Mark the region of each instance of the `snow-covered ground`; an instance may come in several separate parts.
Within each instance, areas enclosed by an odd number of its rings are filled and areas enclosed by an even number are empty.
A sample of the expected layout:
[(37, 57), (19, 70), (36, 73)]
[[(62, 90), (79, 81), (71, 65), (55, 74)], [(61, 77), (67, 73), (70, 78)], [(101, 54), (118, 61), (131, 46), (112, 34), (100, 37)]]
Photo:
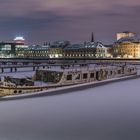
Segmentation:
[(106, 85), (79, 91), (71, 92), (71, 93), (52, 96), (48, 96), (36, 98), (22, 99), (23, 100), (1, 101), (0, 104), (0, 139), (3, 140), (139, 140), (140, 138), (140, 79), (135, 79), (131, 80), (118, 82)]
[(29, 77), (30, 77), (34, 75), (36, 73), (33, 71), (28, 71), (24, 72), (20, 72), (6, 73), (2, 73), (1, 72), (0, 77), (8, 76), (12, 77), (13, 76), (16, 78), (20, 78), (24, 77), (22, 78)]

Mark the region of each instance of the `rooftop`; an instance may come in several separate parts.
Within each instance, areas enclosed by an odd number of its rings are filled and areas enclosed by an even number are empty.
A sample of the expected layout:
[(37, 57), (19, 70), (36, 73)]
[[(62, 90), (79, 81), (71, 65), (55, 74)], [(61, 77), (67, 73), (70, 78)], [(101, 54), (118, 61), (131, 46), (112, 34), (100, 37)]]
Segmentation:
[(137, 37), (124, 37), (126, 38), (122, 38), (116, 41), (118, 42), (115, 43), (127, 42), (140, 43), (140, 39)]

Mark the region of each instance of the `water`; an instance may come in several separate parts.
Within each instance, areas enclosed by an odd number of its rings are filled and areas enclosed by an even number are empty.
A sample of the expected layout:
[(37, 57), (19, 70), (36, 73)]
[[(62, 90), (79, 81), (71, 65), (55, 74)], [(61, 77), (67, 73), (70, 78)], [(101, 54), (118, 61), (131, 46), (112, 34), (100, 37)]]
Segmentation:
[(140, 79), (135, 79), (133, 80), (125, 81), (102, 86), (66, 94), (36, 98), (25, 99), (12, 101), (4, 101), (0, 102), (0, 140), (139, 140), (140, 138)]

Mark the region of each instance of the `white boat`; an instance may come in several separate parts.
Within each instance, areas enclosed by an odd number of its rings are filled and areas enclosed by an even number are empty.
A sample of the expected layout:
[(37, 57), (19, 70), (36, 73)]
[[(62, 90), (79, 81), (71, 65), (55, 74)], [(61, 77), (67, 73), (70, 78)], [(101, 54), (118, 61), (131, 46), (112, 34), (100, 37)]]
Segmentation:
[(0, 86), (0, 96), (15, 95), (20, 94), (31, 93), (35, 93), (41, 91), (46, 91), (49, 89), (55, 89), (60, 87), (69, 86), (87, 83), (96, 82), (105, 80), (109, 79), (122, 78), (126, 77), (131, 76), (137, 75), (137, 70), (134, 66), (120, 65), (113, 66), (107, 65), (109, 66), (105, 66), (95, 65), (97, 66), (87, 67), (72, 68), (66, 69), (48, 69), (36, 70), (36, 72), (34, 76), (31, 78), (35, 81), (40, 81), (47, 84), (33, 85), (16, 85), (15, 83), (3, 81)]

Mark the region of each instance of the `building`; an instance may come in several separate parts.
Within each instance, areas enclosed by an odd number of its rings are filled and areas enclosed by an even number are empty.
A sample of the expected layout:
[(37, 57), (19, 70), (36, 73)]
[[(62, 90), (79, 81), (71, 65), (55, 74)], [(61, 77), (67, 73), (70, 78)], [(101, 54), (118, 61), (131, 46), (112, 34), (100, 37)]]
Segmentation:
[(121, 38), (115, 42), (112, 48), (112, 51), (113, 57), (122, 58), (140, 58), (140, 39), (137, 37), (132, 35), (132, 37), (125, 37)]
[(70, 45), (71, 47), (71, 43), (68, 41), (58, 41), (54, 42), (51, 46), (50, 44), (49, 53), (49, 57), (52, 58), (60, 58), (65, 56), (65, 49), (69, 47)]
[(27, 47), (29, 48), (23, 51), (20, 51), (19, 53), (20, 57), (22, 54), (24, 57), (31, 58), (35, 57), (38, 58), (44, 57), (47, 58), (60, 58), (66, 55), (64, 53), (64, 48), (68, 46), (69, 44), (70, 46), (70, 42), (68, 41), (58, 41), (54, 42), (54, 43), (50, 45), (51, 44), (44, 44), (43, 46), (39, 45), (34, 45)]
[(68, 41), (57, 41), (52, 44), (44, 43), (44, 45), (30, 45), (32, 46), (25, 45), (25, 39), (22, 37), (16, 37), (13, 42), (1, 42), (0, 45), (0, 57), (3, 58), (10, 58), (14, 57), (27, 58), (44, 58), (42, 57), (49, 58), (78, 58), (104, 58), (108, 56), (107, 53), (108, 53), (107, 49), (102, 43), (94, 41), (94, 36), (92, 32), (91, 40), (90, 42), (86, 42), (82, 44), (72, 44)]
[(109, 44), (111, 45), (105, 45), (105, 46), (107, 49), (107, 58), (113, 58), (113, 54), (112, 49), (113, 51), (112, 47), (113, 49), (113, 44)]
[(28, 48), (28, 46), (22, 43), (10, 42), (0, 42), (0, 57), (3, 58), (7, 58), (18, 57), (21, 56), (17, 53), (22, 50), (22, 51), (27, 48)]
[(69, 44), (71, 43), (67, 41), (65, 42), (56, 42), (49, 46), (41, 46), (37, 45), (33, 46), (30, 46), (26, 49), (18, 51), (18, 56), (23, 56), (28, 58), (31, 57), (31, 58), (34, 57), (40, 58), (40, 57), (57, 58), (77, 58), (75, 57), (83, 58), (87, 57), (94, 58), (103, 58), (107, 57), (107, 49), (102, 43), (98, 42), (90, 42), (82, 44)]
[(123, 32), (117, 33), (117, 40), (120, 40), (122, 38), (129, 38), (137, 36), (135, 35), (137, 34), (132, 32), (127, 31)]
[(38, 58), (43, 57), (41, 58), (45, 57), (47, 58), (48, 57), (49, 59), (49, 46), (46, 46), (42, 45), (44, 46), (36, 45), (32, 45), (27, 48), (23, 50), (19, 50), (17, 55), (20, 57), (29, 58)]
[(89, 43), (79, 44), (74, 44), (70, 46), (65, 48), (64, 51), (65, 57), (78, 57), (83, 58), (81, 57), (86, 58), (105, 58), (107, 55), (107, 49), (102, 43), (98, 42), (87, 42)]
[(23, 57), (23, 54), (18, 52), (23, 51), (27, 49), (28, 47), (25, 43), (25, 39), (22, 37), (16, 37), (13, 41), (7, 42), (0, 42), (0, 58), (8, 58), (19, 57)]

